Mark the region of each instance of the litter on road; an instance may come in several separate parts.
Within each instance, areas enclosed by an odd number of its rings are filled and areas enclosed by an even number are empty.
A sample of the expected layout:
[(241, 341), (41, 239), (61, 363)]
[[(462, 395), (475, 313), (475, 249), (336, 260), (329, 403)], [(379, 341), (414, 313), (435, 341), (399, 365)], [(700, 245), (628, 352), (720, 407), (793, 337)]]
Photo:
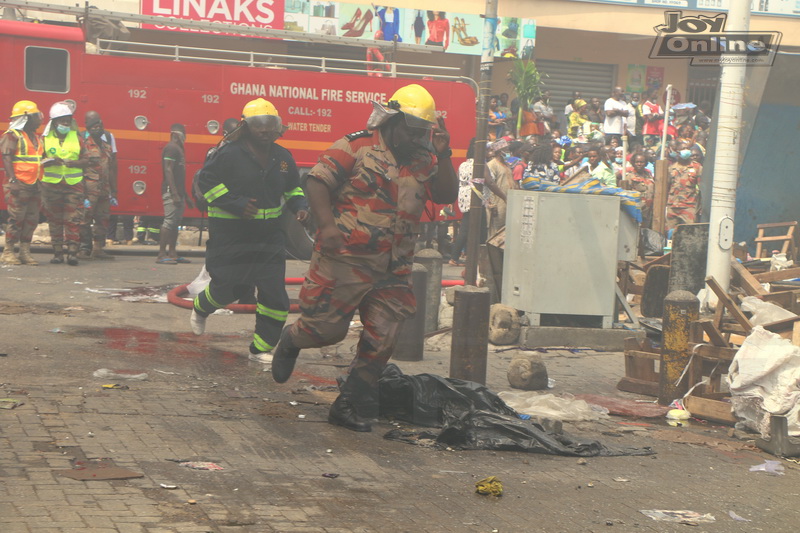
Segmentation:
[(476, 493), (483, 495), (492, 495), (498, 497), (503, 496), (503, 486), (500, 480), (495, 476), (490, 476), (475, 483), (476, 489)]
[(783, 465), (778, 461), (772, 460), (766, 460), (763, 464), (755, 465), (750, 467), (749, 471), (754, 472), (764, 472), (768, 474), (777, 476), (785, 474), (785, 469)]
[(673, 522), (678, 523), (694, 525), (702, 523), (710, 523), (716, 521), (714, 516), (710, 514), (703, 514), (688, 510), (640, 510), (641, 513), (657, 521)]

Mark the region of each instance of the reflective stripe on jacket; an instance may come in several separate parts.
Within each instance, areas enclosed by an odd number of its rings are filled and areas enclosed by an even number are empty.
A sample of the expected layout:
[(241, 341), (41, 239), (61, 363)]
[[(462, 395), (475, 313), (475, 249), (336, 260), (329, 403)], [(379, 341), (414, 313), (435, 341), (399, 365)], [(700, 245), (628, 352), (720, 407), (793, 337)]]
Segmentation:
[[(72, 129), (66, 136), (62, 144), (53, 130), (44, 139), (44, 147), (47, 158), (59, 158), (65, 161), (72, 160), (77, 161), (80, 157), (81, 147), (77, 132)], [(68, 167), (64, 165), (53, 165), (45, 168), (42, 181), (46, 183), (59, 183), (64, 179), (68, 185), (74, 185), (82, 181), (84, 174), (83, 169)]]
[(27, 184), (33, 184), (41, 179), (42, 171), (41, 163), (43, 151), (43, 144), (41, 140), (36, 148), (33, 148), (33, 144), (29, 136), (25, 131), (17, 130), (9, 130), (17, 137), (17, 149), (12, 158), (12, 162), (15, 176), (20, 181)]

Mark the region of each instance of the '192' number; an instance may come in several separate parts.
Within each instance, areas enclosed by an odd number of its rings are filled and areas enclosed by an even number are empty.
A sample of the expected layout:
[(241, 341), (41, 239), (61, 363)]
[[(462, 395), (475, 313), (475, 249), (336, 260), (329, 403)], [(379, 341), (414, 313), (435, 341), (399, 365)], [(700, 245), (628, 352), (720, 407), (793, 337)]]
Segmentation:
[(142, 175), (147, 174), (147, 167), (144, 165), (130, 165), (129, 168), (130, 173), (136, 175)]
[(129, 89), (128, 92), (130, 97), (136, 99), (146, 99), (147, 97), (147, 90), (143, 89)]
[(218, 104), (219, 102), (219, 95), (205, 94), (201, 96), (204, 103), (211, 103)]

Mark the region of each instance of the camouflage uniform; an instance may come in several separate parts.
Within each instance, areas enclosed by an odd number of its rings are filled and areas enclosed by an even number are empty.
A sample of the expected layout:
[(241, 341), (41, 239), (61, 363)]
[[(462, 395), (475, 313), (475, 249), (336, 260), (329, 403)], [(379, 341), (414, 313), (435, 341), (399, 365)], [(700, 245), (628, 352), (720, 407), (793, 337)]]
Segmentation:
[(415, 313), (416, 302), (409, 286), (416, 238), (419, 232), (419, 220), (430, 194), (429, 181), (437, 172), (436, 156), (427, 155), (408, 166), (398, 164), (378, 131), (361, 131), (339, 140), (323, 153), (309, 175), (325, 184), (331, 192), (334, 218), (346, 241), (341, 251), (334, 254), (323, 252), (318, 238), (309, 270), (300, 293), (301, 316), (290, 328), (291, 344), (301, 349), (335, 344), (345, 337), (354, 314), (357, 309), (364, 327), (349, 375), (364, 384), (374, 393), (379, 375), (392, 354), (402, 322)]
[(699, 184), (702, 172), (702, 166), (695, 162), (684, 164), (680, 162), (674, 162), (669, 167), (668, 173), (670, 186), (667, 203), (666, 230), (673, 229), (678, 225), (694, 223), (699, 213), (700, 207), (700, 193)]
[(82, 243), (88, 243), (93, 235), (94, 242), (105, 241), (108, 230), (110, 215), (110, 197), (112, 193), (109, 180), (110, 164), (112, 153), (110, 144), (103, 140), (96, 141), (88, 132), (84, 132), (84, 145), (88, 158), (98, 158), (98, 163), (87, 166), (84, 179), (86, 193), (86, 197), (90, 202), (90, 207), (84, 211), (82, 224), (80, 230)]
[[(5, 182), (3, 186), (8, 215), (8, 222), (6, 228), (6, 241), (7, 245), (31, 243), (34, 232), (39, 222), (39, 214), (41, 206), (41, 196), (39, 182), (41, 175), (41, 166), (38, 173), (32, 183), (26, 183), (21, 179), (16, 183)], [(7, 131), (0, 140), (0, 153), (8, 153), (25, 156), (41, 156), (42, 150), (42, 139), (37, 137), (39, 149), (34, 148), (26, 133), (21, 132)]]

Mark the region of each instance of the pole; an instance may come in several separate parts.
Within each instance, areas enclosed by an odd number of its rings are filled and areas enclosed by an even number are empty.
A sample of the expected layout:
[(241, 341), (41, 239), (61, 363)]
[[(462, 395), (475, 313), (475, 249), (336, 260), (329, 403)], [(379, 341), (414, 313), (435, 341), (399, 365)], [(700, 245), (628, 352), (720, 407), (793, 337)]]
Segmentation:
[(418, 263), (413, 263), (411, 276), (412, 288), (417, 304), (415, 315), (405, 320), (402, 324), (395, 349), (392, 357), (396, 360), (405, 361), (422, 361), (424, 356), (425, 328), (425, 319), (427, 303), (426, 299), (428, 272), (426, 268)]
[[(491, 92), (491, 84), (497, 23), (497, 0), (486, 0), (484, 25), (483, 46), (480, 68), (476, 136), (476, 144), (474, 149), (473, 178), (480, 179), (484, 177), (486, 169), (486, 145), (488, 138), (488, 117)], [(475, 286), (477, 282), (477, 275), (478, 255), (483, 217), (481, 212), (484, 208), (482, 204), (482, 200), (473, 190), (470, 207), (471, 214), (468, 223), (467, 255), (465, 273), (465, 284)]]
[(662, 136), (661, 145), (661, 151), (660, 158), (661, 160), (665, 159), (666, 149), (666, 143), (668, 132), (669, 120), (669, 116), (671, 107), (672, 97), (672, 86), (673, 85), (669, 84), (666, 89), (666, 97)]
[(488, 288), (479, 288), (471, 286), (464, 286), (455, 288), (453, 324), (450, 363), (450, 377), (485, 384), (487, 368), (490, 313), (490, 292)]
[(424, 333), (429, 333), (439, 329), (439, 309), (441, 304), (442, 280), (442, 255), (437, 251), (433, 249), (424, 249), (415, 255), (414, 261), (427, 269), (427, 276), (425, 294)]
[(660, 361), (658, 402), (662, 405), (669, 405), (672, 401), (683, 397), (688, 389), (687, 377), (683, 375), (690, 358), (689, 343), (692, 323), (698, 320), (699, 312), (699, 301), (691, 292), (680, 290), (669, 293), (664, 301), (663, 328), (663, 342)]
[[(721, 57), (734, 60), (724, 63), (721, 69), (719, 107), (716, 111), (718, 122), (713, 169), (713, 182), (711, 192), (711, 204), (709, 218), (709, 237), (706, 276), (713, 276), (725, 291), (729, 289), (731, 269), (731, 254), (733, 243), (734, 221), (741, 141), (742, 117), (746, 68), (746, 61), (742, 54), (726, 54)], [(739, 33), (748, 32), (750, 17), (750, 0), (731, 0), (725, 31)], [(737, 57), (742, 60), (740, 64), (736, 62)]]

